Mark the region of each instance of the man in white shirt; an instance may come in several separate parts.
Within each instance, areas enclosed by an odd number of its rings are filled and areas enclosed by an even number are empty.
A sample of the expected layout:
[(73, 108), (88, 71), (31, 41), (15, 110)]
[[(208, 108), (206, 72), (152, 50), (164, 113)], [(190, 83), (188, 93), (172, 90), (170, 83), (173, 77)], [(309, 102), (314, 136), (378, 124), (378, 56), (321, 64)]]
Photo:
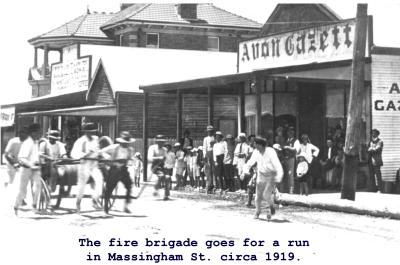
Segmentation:
[(255, 202), (256, 208), (256, 212), (254, 218), (258, 219), (261, 212), (261, 203), (264, 197), (268, 204), (267, 211), (267, 218), (269, 221), (274, 211), (273, 204), (273, 192), (275, 189), (275, 184), (280, 182), (283, 176), (283, 169), (278, 157), (274, 149), (267, 147), (267, 141), (265, 138), (257, 137), (255, 139), (255, 149), (250, 159), (244, 166), (244, 174), (249, 174), (250, 168), (257, 164), (257, 172), (256, 193)]
[(203, 143), (203, 156), (205, 160), (205, 166), (206, 170), (205, 171), (206, 175), (207, 187), (207, 194), (212, 193), (212, 191), (216, 184), (215, 182), (214, 173), (214, 165), (213, 150), (213, 146), (215, 142), (214, 133), (214, 129), (212, 125), (208, 125), (206, 129), (207, 131), (207, 136), (204, 138)]
[(97, 132), (97, 128), (96, 124), (92, 123), (83, 124), (82, 130), (85, 134), (78, 139), (77, 139), (71, 151), (71, 157), (75, 159), (80, 159), (80, 163), (78, 166), (78, 181), (77, 185), (78, 191), (76, 204), (77, 212), (80, 212), (81, 207), (80, 207), (82, 198), (83, 198), (85, 187), (90, 177), (92, 177), (94, 181), (94, 193), (92, 194), (93, 202), (93, 206), (98, 209), (102, 208), (101, 207), (99, 201), (102, 192), (103, 180), (103, 176), (99, 168), (97, 159), (99, 155), (99, 148), (98, 137), (94, 134)]
[(5, 181), (4, 185), (8, 187), (8, 184), (12, 184), (13, 182), (18, 169), (20, 166), (18, 160), (18, 156), (22, 143), (27, 137), (27, 129), (28, 128), (24, 127), (19, 130), (18, 135), (18, 136), (10, 139), (7, 144), (5, 150), (4, 156), (6, 163), (8, 176), (8, 180)]
[(116, 139), (117, 144), (110, 145), (106, 147), (101, 150), (103, 157), (112, 161), (110, 169), (106, 178), (106, 185), (104, 206), (104, 210), (108, 215), (109, 209), (109, 201), (112, 193), (120, 180), (124, 184), (126, 191), (125, 201), (124, 212), (131, 213), (128, 207), (131, 200), (131, 195), (132, 181), (130, 175), (128, 171), (128, 164), (134, 160), (134, 148), (129, 145), (135, 141), (132, 137), (128, 131), (122, 131), (119, 138)]
[(216, 185), (216, 189), (221, 189), (221, 191), (225, 190), (226, 189), (225, 185), (224, 176), (224, 158), (225, 154), (227, 151), (227, 145), (226, 141), (222, 141), (223, 137), (222, 133), (218, 130), (215, 134), (216, 138), (216, 142), (213, 147), (213, 159), (215, 163), (215, 173)]
[[(234, 156), (233, 165), (235, 165), (237, 169), (237, 176), (244, 176), (243, 173), (243, 166), (245, 165), (246, 161), (249, 157), (250, 152), (250, 148), (248, 144), (246, 142), (247, 138), (245, 133), (240, 133), (239, 136), (239, 140), (240, 142), (236, 145), (234, 153)], [(246, 181), (243, 179), (244, 180), (240, 180), (240, 187), (244, 189), (245, 189), (246, 186), (248, 181)], [(246, 182), (246, 184), (243, 183)]]
[(157, 135), (155, 141), (156, 139), (156, 144), (150, 146), (148, 152), (148, 160), (151, 164), (152, 172), (153, 176), (157, 177), (157, 182), (156, 182), (154, 195), (156, 196), (158, 195), (158, 191), (161, 187), (161, 183), (164, 182), (164, 200), (168, 200), (170, 193), (169, 188), (170, 190), (170, 180), (171, 182), (170, 176), (165, 175), (165, 162), (167, 153), (164, 147), (166, 140), (163, 135)]
[(60, 135), (59, 131), (55, 130), (48, 131), (48, 141), (42, 141), (39, 146), (40, 154), (42, 161), (42, 178), (47, 182), (50, 187), (50, 191), (54, 192), (56, 187), (57, 181), (57, 173), (56, 169), (54, 165), (54, 161), (58, 159), (66, 156), (66, 152), (64, 144), (60, 142)]
[(18, 210), (23, 200), (26, 196), (28, 184), (30, 180), (34, 187), (33, 192), (33, 208), (36, 208), (38, 202), (39, 194), (41, 187), (41, 174), (39, 162), (39, 146), (38, 141), (40, 137), (40, 124), (31, 124), (28, 128), (28, 136), (23, 142), (21, 146), (20, 150), (18, 154), (18, 159), (22, 166), (19, 172), (20, 181), (20, 185), (18, 194), (15, 202), (14, 209), (16, 215), (18, 214)]

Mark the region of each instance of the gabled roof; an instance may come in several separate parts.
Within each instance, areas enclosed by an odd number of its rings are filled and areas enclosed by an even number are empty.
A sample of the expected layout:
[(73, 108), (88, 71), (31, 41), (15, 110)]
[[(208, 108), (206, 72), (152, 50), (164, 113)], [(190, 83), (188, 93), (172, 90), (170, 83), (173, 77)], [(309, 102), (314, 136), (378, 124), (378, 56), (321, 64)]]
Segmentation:
[(341, 20), (341, 17), (339, 16), (325, 4), (278, 4), (272, 12), (270, 16), (263, 26), (260, 35), (263, 36), (289, 30), (294, 30), (298, 28), (331, 22)]
[(191, 20), (183, 19), (178, 13), (177, 8), (177, 4), (169, 3), (151, 3), (149, 4), (134, 4), (127, 8), (119, 12), (112, 18), (104, 24), (101, 28), (108, 28), (125, 21), (143, 21), (156, 23), (166, 23), (186, 25), (211, 26), (222, 27), (234, 27), (259, 29), (262, 26), (259, 23), (232, 13), (217, 7), (211, 4), (197, 4), (197, 20)]
[(101, 38), (108, 39), (108, 37), (100, 30), (100, 26), (110, 19), (115, 14), (97, 13), (91, 13), (82, 15), (48, 32), (31, 39), (28, 41), (31, 43), (39, 39), (67, 37), (80, 37), (97, 38)]

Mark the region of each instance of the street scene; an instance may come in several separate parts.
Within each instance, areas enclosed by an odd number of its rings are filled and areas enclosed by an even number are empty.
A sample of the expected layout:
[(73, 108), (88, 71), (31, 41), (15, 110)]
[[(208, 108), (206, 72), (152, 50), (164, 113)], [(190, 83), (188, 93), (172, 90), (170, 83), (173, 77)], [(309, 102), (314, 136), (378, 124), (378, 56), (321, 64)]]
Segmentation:
[[(216, 2), (210, 3), (91, 3), (84, 6), (78, 2), (56, 7), (48, 2), (49, 11), (37, 9), (37, 15), (48, 21), (43, 26), (37, 18), (21, 32), (15, 42), (21, 42), (29, 52), (6, 78), (1, 100), (0, 231), (0, 264), (111, 264), (117, 262), (204, 264), (272, 263), (277, 264), (399, 264), (397, 255), (400, 244), (400, 92), (400, 38), (382, 38), (382, 32), (390, 28), (384, 14), (400, 10), (400, 4), (353, 3), (350, 9), (338, 3), (253, 3), (254, 16), (237, 3)], [(57, 19), (52, 8), (65, 10)], [(26, 77), (23, 81), (18, 69), (23, 69)]]

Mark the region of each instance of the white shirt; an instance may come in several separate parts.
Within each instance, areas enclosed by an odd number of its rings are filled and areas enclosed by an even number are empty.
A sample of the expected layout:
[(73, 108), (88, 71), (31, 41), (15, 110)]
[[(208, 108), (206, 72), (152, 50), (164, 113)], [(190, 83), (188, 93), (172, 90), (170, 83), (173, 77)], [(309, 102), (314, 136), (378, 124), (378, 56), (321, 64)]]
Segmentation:
[[(251, 167), (257, 163), (257, 168), (258, 176), (267, 177), (274, 177), (276, 182), (280, 182), (284, 174), (282, 166), (276, 153), (274, 149), (266, 146), (264, 153), (262, 155), (258, 150), (254, 150), (249, 161), (245, 164), (244, 169), (244, 173), (249, 173)], [(263, 179), (258, 180), (263, 182)], [(265, 182), (265, 177), (264, 180)]]
[(175, 164), (176, 157), (174, 152), (170, 151), (168, 153), (167, 151), (165, 163), (165, 168), (170, 169), (174, 168)]
[[(11, 138), (8, 142), (5, 149), (5, 154), (6, 154), (15, 159), (17, 159), (22, 143), (19, 137), (13, 137), (15, 138)], [(6, 160), (8, 164), (8, 160), (6, 158)]]
[(29, 167), (31, 167), (39, 163), (39, 146), (38, 141), (34, 141), (32, 137), (29, 136), (25, 141), (23, 141), (18, 155), (18, 159), (22, 161), (23, 163)]
[(308, 163), (311, 163), (313, 158), (313, 157), (317, 157), (319, 153), (319, 148), (310, 143), (305, 144), (307, 145), (301, 144), (300, 145), (300, 153), (304, 152), (306, 155), (306, 159)]
[(178, 168), (183, 168), (185, 167), (185, 163), (184, 158), (185, 160), (185, 155), (183, 151), (182, 150), (178, 150), (176, 153), (176, 162), (175, 166)]
[(53, 159), (56, 159), (61, 157), (66, 154), (66, 152), (64, 144), (59, 141), (57, 141), (53, 144), (52, 145), (49, 141), (45, 141), (41, 143), (39, 149), (41, 154), (48, 156)]
[(71, 157), (75, 159), (80, 159), (82, 158), (91, 152), (93, 153), (87, 157), (96, 157), (99, 150), (98, 137), (94, 135), (93, 137), (92, 135), (92, 139), (89, 139), (85, 134), (75, 141), (75, 142), (71, 151)]
[(216, 157), (220, 155), (225, 154), (227, 151), (227, 143), (224, 141), (220, 141), (222, 142), (216, 142), (213, 147), (213, 155), (214, 161), (216, 161)]
[(245, 142), (241, 143), (238, 143), (235, 148), (234, 155), (238, 160), (239, 158), (239, 154), (244, 155), (245, 155), (245, 157), (240, 159), (246, 159), (250, 152), (250, 148), (248, 144)]
[(204, 138), (203, 143), (203, 157), (206, 157), (206, 153), (213, 150), (213, 147), (211, 145), (211, 141), (215, 140), (214, 136), (208, 136)]
[(157, 157), (166, 157), (166, 149), (162, 147), (160, 149), (158, 145), (159, 144), (154, 144), (149, 147), (148, 154), (148, 160), (149, 162), (153, 162), (154, 158)]

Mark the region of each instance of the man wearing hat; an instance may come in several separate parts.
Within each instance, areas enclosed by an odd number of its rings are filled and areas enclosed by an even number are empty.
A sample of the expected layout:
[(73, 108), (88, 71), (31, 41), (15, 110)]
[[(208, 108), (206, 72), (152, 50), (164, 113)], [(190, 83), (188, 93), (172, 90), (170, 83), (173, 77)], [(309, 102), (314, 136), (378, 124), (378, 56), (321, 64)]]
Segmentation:
[(82, 132), (85, 134), (76, 140), (71, 151), (71, 157), (75, 159), (80, 159), (80, 163), (78, 167), (78, 191), (76, 205), (77, 211), (80, 212), (81, 201), (83, 197), (86, 184), (90, 177), (92, 177), (94, 181), (94, 193), (92, 196), (93, 202), (93, 206), (98, 209), (102, 208), (101, 207), (99, 201), (102, 191), (103, 176), (98, 166), (99, 146), (98, 138), (96, 134), (97, 132), (97, 125), (93, 123), (85, 123), (82, 127)]
[(284, 173), (285, 177), (289, 189), (289, 193), (292, 194), (294, 191), (294, 184), (295, 166), (296, 154), (299, 152), (300, 148), (300, 143), (295, 137), (295, 131), (294, 127), (290, 126), (287, 131), (287, 138), (285, 143), (283, 147), (283, 159), (285, 174)]
[(378, 129), (373, 129), (371, 133), (371, 140), (369, 143), (367, 151), (368, 153), (368, 159), (370, 174), (371, 179), (372, 177), (372, 188), (378, 192), (379, 193), (380, 193), (382, 189), (382, 185), (381, 166), (383, 166), (382, 154), (383, 148), (383, 142), (379, 137), (380, 133)]
[(176, 187), (175, 185), (174, 189), (177, 190), (181, 188), (184, 187), (183, 182), (183, 177), (185, 173), (185, 171), (184, 173), (186, 167), (184, 159), (185, 159), (185, 154), (181, 147), (181, 144), (177, 142), (177, 143), (174, 144), (174, 150), (176, 158), (175, 163), (175, 167)]
[(207, 193), (210, 193), (211, 191), (214, 187), (215, 182), (214, 175), (214, 167), (213, 150), (213, 146), (215, 142), (214, 133), (214, 129), (212, 125), (208, 125), (206, 129), (207, 131), (207, 135), (203, 140), (203, 156), (205, 160), (206, 175), (207, 183)]
[(8, 180), (5, 181), (4, 185), (6, 186), (13, 183), (16, 174), (19, 167), (18, 156), (22, 143), (27, 137), (27, 129), (26, 127), (22, 127), (18, 132), (18, 136), (10, 139), (7, 144), (5, 150), (4, 156), (6, 163), (8, 176)]
[[(240, 176), (245, 176), (241, 173), (243, 173), (243, 167), (249, 157), (250, 152), (250, 148), (248, 144), (246, 142), (247, 138), (245, 133), (240, 133), (238, 137), (239, 137), (239, 143), (236, 145), (234, 153), (234, 158), (233, 165), (235, 165), (237, 169), (237, 175)], [(244, 189), (245, 189), (246, 185), (247, 185), (247, 181), (241, 178), (240, 183), (240, 187)]]
[(101, 152), (104, 158), (111, 160), (111, 165), (108, 176), (106, 178), (106, 186), (105, 195), (104, 210), (108, 215), (109, 209), (109, 201), (112, 193), (120, 180), (124, 184), (126, 191), (125, 201), (124, 212), (131, 213), (128, 206), (131, 200), (131, 195), (132, 181), (128, 169), (128, 163), (130, 163), (135, 159), (134, 156), (135, 153), (133, 147), (129, 145), (136, 141), (132, 137), (128, 131), (122, 131), (119, 138), (116, 139), (117, 144), (113, 144), (102, 149)]
[(166, 140), (163, 135), (157, 135), (155, 139), (156, 143), (150, 146), (148, 150), (148, 160), (151, 164), (152, 172), (157, 178), (157, 182), (156, 182), (154, 195), (156, 196), (158, 195), (158, 191), (161, 187), (161, 183), (164, 182), (164, 189), (165, 187), (164, 196), (164, 200), (169, 200), (169, 193), (170, 183), (171, 179), (166, 176), (165, 171), (165, 167), (164, 165), (167, 153), (164, 147)]
[(54, 166), (54, 161), (65, 156), (66, 156), (66, 152), (64, 144), (60, 142), (60, 134), (58, 130), (50, 130), (47, 135), (48, 141), (42, 141), (39, 146), (40, 154), (42, 161), (41, 160), (42, 168), (42, 175), (43, 179), (47, 182), (50, 187), (50, 191), (54, 192), (56, 187), (57, 181), (57, 174), (56, 169)]
[(41, 133), (40, 131), (41, 129), (39, 124), (34, 123), (29, 126), (27, 131), (29, 136), (23, 141), (20, 150), (18, 154), (18, 159), (22, 166), (19, 172), (20, 180), (20, 185), (18, 194), (15, 203), (14, 208), (15, 214), (18, 214), (18, 210), (23, 200), (26, 196), (27, 188), (29, 181), (34, 185), (33, 196), (33, 207), (36, 208), (36, 204), (38, 200), (39, 193), (41, 189), (41, 174), (39, 162), (39, 146), (38, 141), (40, 137)]
[(255, 146), (256, 150), (252, 154), (251, 158), (247, 161), (244, 167), (244, 174), (249, 174), (250, 168), (257, 164), (256, 198), (255, 198), (256, 212), (254, 218), (258, 219), (261, 212), (261, 203), (264, 197), (268, 204), (267, 211), (267, 219), (269, 220), (274, 211), (273, 204), (273, 193), (275, 189), (275, 184), (280, 182), (283, 176), (283, 169), (276, 153), (273, 148), (267, 146), (267, 139), (260, 137), (255, 137)]
[(226, 146), (227, 148), (224, 155), (224, 176), (226, 187), (225, 187), (227, 192), (228, 190), (232, 192), (234, 191), (234, 167), (233, 163), (234, 157), (235, 144), (233, 136), (231, 134), (227, 134), (225, 138), (226, 142)]

